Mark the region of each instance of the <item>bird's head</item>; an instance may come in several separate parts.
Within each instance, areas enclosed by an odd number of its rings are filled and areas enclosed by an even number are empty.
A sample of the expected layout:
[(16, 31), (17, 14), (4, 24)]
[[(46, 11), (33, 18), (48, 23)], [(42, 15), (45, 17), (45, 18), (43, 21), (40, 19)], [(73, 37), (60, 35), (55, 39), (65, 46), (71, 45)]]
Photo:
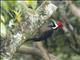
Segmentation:
[(52, 20), (52, 23), (51, 28), (54, 30), (58, 29), (63, 27), (62, 21), (60, 20), (56, 22), (55, 20)]

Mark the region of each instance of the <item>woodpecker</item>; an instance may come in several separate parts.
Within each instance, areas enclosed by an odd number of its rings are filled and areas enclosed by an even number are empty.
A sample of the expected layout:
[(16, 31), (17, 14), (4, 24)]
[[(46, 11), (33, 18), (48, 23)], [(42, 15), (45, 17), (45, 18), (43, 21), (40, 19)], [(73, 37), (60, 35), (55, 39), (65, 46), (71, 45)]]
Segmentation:
[(52, 19), (50, 24), (46, 24), (40, 28), (40, 30), (39, 34), (34, 35), (33, 37), (28, 39), (27, 41), (31, 41), (29, 40), (36, 41), (41, 41), (46, 40), (50, 37), (51, 37), (55, 29), (56, 31), (58, 28), (62, 28), (63, 24), (62, 26), (62, 21), (57, 21), (56, 23), (56, 21)]

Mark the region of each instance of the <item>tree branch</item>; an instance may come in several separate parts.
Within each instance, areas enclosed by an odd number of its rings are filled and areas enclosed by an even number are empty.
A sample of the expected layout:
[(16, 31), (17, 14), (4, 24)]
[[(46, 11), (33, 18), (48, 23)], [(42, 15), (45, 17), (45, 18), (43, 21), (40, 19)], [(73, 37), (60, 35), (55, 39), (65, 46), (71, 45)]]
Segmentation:
[(76, 7), (76, 5), (71, 2), (73, 1), (67, 1), (65, 2), (69, 4), (69, 8), (71, 11), (75, 16), (80, 18), (80, 8)]
[(39, 56), (41, 57), (42, 55), (41, 51), (37, 48), (33, 47), (27, 47), (21, 46), (17, 51), (17, 53), (28, 54)]
[[(29, 54), (41, 57), (43, 58), (43, 55), (42, 50), (41, 52), (39, 48), (31, 47), (27, 47), (21, 46), (17, 51), (17, 53), (25, 54)], [(51, 59), (54, 60), (58, 60), (60, 59), (52, 54), (48, 53)], [(46, 58), (47, 58), (47, 57), (46, 56)]]
[[(27, 11), (27, 14), (25, 13), (27, 10), (26, 6), (23, 4), (25, 3), (21, 1), (21, 2), (18, 3), (22, 6), (21, 7), (22, 13), (27, 17), (25, 18), (26, 20), (19, 23), (18, 26), (17, 26), (13, 29), (9, 28), (8, 32), (6, 33), (8, 33), (5, 39), (5, 40), (9, 40), (4, 44), (9, 44), (7, 45), (6, 45), (5, 52), (3, 60), (10, 60), (13, 56), (18, 48), (20, 47), (22, 43), (24, 43), (25, 40), (26, 42), (26, 39), (30, 38), (33, 34), (35, 30), (37, 30), (43, 23), (49, 19), (49, 18), (57, 8), (56, 7), (54, 8), (55, 5), (50, 2), (46, 1), (45, 1), (41, 4), (40, 8), (35, 11), (38, 13), (31, 15), (29, 15)], [(39, 14), (42, 12), (42, 10), (45, 15)], [(25, 9), (24, 8), (22, 7), (25, 7)], [(23, 10), (25, 10), (26, 9), (26, 11)]]

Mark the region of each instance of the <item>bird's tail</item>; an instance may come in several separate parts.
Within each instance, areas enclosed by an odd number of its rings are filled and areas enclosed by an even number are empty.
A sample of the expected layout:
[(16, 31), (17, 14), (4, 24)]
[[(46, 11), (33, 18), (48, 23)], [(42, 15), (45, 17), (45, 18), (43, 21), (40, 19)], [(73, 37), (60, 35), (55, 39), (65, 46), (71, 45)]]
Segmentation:
[(39, 41), (39, 39), (37, 38), (30, 38), (26, 40), (27, 42), (30, 41)]
[(33, 38), (30, 38), (25, 41), (29, 42), (27, 41), (33, 41)]

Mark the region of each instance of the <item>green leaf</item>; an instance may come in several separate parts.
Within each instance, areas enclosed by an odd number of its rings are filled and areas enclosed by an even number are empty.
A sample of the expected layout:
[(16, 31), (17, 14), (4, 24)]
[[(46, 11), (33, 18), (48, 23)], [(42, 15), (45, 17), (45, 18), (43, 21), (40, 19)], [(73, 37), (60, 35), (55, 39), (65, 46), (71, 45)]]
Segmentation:
[(9, 5), (8, 7), (7, 1), (1, 1), (1, 7), (7, 11), (9, 10)]
[(28, 6), (30, 6), (32, 4), (32, 0), (27, 0), (25, 1)]
[(32, 1), (32, 4), (31, 5), (33, 9), (36, 9), (37, 5), (37, 1)]
[(13, 10), (13, 11), (15, 14), (15, 18), (19, 23), (21, 20), (21, 13), (22, 12), (18, 11)]
[(0, 25), (1, 29), (0, 28), (1, 31), (0, 32), (2, 37), (5, 37), (6, 35), (6, 28), (5, 23), (4, 25), (1, 21), (1, 27)]
[(5, 22), (5, 19), (3, 15), (1, 15), (1, 21), (4, 22)]
[(35, 11), (33, 9), (29, 8), (28, 7), (27, 12), (29, 15), (34, 15), (35, 13)]
[(35, 0), (29, 0), (25, 1), (27, 5), (33, 7), (31, 8), (36, 9), (37, 5), (37, 0), (33, 1)]

